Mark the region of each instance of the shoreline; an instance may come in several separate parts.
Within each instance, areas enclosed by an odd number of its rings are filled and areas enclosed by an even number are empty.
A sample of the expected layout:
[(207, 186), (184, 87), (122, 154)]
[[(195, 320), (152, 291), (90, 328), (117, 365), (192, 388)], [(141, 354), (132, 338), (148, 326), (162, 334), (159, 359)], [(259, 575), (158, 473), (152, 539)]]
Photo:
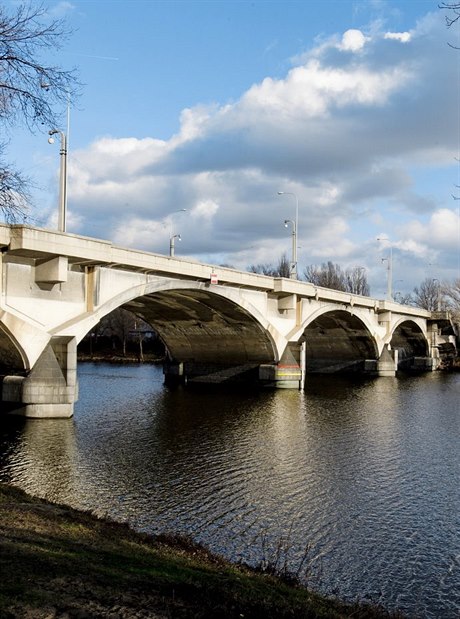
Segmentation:
[[(132, 354), (128, 354), (124, 356), (121, 354), (93, 354), (79, 353), (77, 356), (77, 361), (84, 363), (88, 362), (99, 363), (128, 364), (148, 364), (157, 365), (163, 363), (165, 357), (160, 357), (150, 354), (145, 354), (143, 360), (140, 360), (138, 356)], [(453, 373), (460, 372), (460, 357), (456, 357), (453, 359), (442, 363), (434, 372)]]
[(298, 584), (292, 576), (285, 574), (283, 578), (230, 562), (214, 554), (186, 537), (166, 536), (152, 536), (136, 532), (126, 524), (99, 518), (86, 511), (81, 511), (33, 497), (10, 485), (0, 483), (0, 570), (0, 618), (8, 619), (88, 619), (97, 617), (111, 619), (169, 619), (173, 617), (207, 619), (250, 619), (317, 618), (344, 619), (349, 617), (374, 619), (403, 617), (375, 606), (359, 603), (350, 604), (320, 595)]

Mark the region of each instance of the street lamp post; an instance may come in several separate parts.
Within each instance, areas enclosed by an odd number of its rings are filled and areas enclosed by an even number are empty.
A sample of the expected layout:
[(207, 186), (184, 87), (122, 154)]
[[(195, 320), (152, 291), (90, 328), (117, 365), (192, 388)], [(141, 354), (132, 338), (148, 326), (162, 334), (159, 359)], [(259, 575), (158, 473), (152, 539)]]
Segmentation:
[(60, 232), (66, 232), (67, 190), (67, 140), (66, 135), (63, 131), (56, 129), (49, 130), (49, 137), (48, 142), (52, 145), (54, 142), (52, 135), (59, 134), (61, 143), (60, 148), (60, 173), (59, 196), (58, 228)]
[[(389, 254), (389, 258), (382, 258), (381, 261), (383, 262), (387, 262), (387, 297), (389, 301), (393, 301), (392, 289), (393, 267), (393, 257), (392, 246), (390, 245), (389, 249), (390, 253)], [(380, 237), (376, 239), (379, 241), (389, 241), (389, 239), (385, 237)]]
[(295, 198), (296, 206), (295, 217), (295, 221), (289, 220), (285, 220), (285, 226), (287, 227), (288, 222), (292, 223), (293, 228), (292, 237), (292, 260), (290, 274), (291, 279), (297, 279), (297, 247), (298, 225), (298, 198), (296, 194), (291, 192), (278, 191), (278, 195), (291, 195)]
[(296, 222), (292, 220), (287, 219), (283, 221), (286, 229), (290, 223), (292, 226), (292, 260), (290, 268), (290, 277), (295, 279), (297, 275), (296, 270), (296, 261), (297, 239), (296, 226)]
[(437, 282), (436, 289), (436, 311), (439, 312), (441, 311), (441, 284), (439, 280), (435, 278), (435, 279), (432, 280), (435, 285)]
[(174, 257), (175, 253), (175, 241), (176, 237), (180, 242), (181, 238), (180, 234), (175, 234), (170, 236), (170, 248), (169, 255), (172, 257)]
[(186, 212), (188, 210), (184, 208), (171, 212), (170, 229), (170, 238), (169, 251), (169, 255), (173, 257), (175, 254), (175, 241), (176, 237), (180, 242), (181, 238), (180, 234), (175, 234), (173, 230), (173, 225), (172, 216), (176, 213)]

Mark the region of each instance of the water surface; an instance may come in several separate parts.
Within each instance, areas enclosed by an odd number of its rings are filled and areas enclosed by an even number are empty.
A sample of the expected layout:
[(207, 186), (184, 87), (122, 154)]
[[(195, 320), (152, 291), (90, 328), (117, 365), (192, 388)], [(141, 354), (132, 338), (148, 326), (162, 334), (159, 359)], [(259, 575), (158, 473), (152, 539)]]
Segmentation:
[(123, 366), (86, 364), (79, 366), (80, 398), (72, 420), (1, 420), (0, 480), (9, 481), (36, 495), (131, 523), (137, 529), (149, 532), (171, 531), (189, 534), (212, 549), (232, 559), (255, 564), (274, 557), (281, 538), (288, 538), (290, 564), (295, 571), (307, 548), (310, 585), (348, 599), (368, 599), (415, 617), (460, 618), (460, 374), (433, 373), (417, 377), (353, 380), (336, 377), (308, 377), (305, 391), (234, 392), (170, 390), (164, 387), (161, 369), (153, 366)]

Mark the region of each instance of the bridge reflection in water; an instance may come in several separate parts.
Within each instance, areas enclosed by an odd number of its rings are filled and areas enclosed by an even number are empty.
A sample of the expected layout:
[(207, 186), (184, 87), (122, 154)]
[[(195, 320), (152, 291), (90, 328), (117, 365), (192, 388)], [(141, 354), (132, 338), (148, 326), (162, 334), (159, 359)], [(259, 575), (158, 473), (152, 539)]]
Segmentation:
[(190, 535), (231, 559), (257, 563), (264, 552), (274, 552), (280, 537), (290, 535), (289, 562), (295, 568), (308, 542), (312, 586), (351, 599), (371, 599), (415, 617), (455, 619), (460, 612), (460, 540), (458, 532), (460, 461), (458, 457), (460, 375), (433, 373), (421, 377), (373, 378), (308, 375), (305, 392), (290, 390), (252, 392), (169, 389), (164, 386), (161, 368), (149, 366), (118, 366), (83, 364), (79, 368), (81, 395), (73, 419), (45, 420), (3, 419), (0, 452), (0, 478), (41, 496), (130, 523), (142, 532), (174, 531)]

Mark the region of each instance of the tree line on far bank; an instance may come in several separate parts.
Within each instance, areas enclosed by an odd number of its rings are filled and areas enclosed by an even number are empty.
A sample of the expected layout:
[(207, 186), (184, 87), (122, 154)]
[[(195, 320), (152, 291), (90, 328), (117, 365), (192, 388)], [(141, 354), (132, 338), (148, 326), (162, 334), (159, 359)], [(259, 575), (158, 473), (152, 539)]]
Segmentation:
[[(313, 265), (306, 267), (303, 273), (299, 278), (318, 286), (348, 292), (365, 296), (369, 296), (370, 291), (364, 267), (355, 267), (344, 269), (339, 265), (328, 261), (319, 266)], [(287, 258), (286, 254), (283, 254), (276, 265), (266, 263), (248, 266), (248, 270), (254, 273), (258, 273), (275, 277), (290, 278), (290, 263)]]

